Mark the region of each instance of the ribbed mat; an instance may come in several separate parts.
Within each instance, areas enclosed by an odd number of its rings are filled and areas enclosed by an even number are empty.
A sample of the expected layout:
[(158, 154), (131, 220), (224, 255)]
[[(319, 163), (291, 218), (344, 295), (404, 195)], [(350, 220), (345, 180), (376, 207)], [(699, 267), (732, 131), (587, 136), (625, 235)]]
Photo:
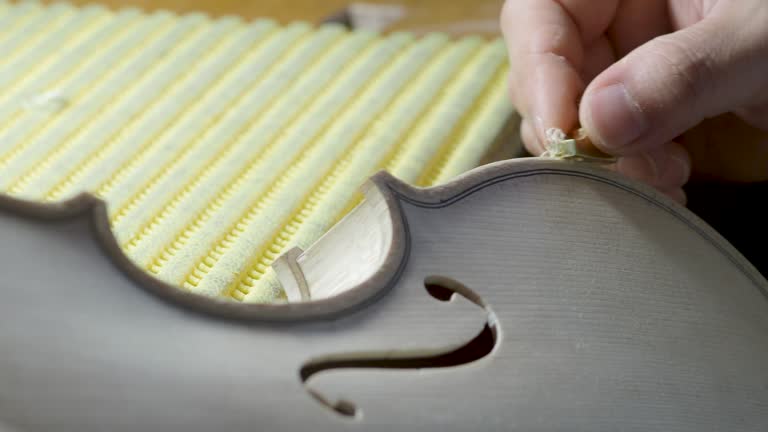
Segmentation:
[(359, 186), (372, 174), (384, 168), (403, 180), (424, 186), (440, 183), (483, 162), (510, 118), (513, 109), (507, 101), (505, 51), (501, 41), (470, 37), (454, 39), (440, 33), (417, 37), (406, 33), (380, 34), (331, 25), (317, 26), (306, 23), (279, 24), (268, 19), (249, 22), (233, 17), (212, 19), (203, 14), (146, 13), (132, 9), (113, 11), (97, 6), (78, 8), (66, 4), (0, 3), (0, 167), (0, 192), (34, 200), (59, 201), (90, 190), (108, 202), (113, 230), (126, 253), (141, 266), (161, 279), (195, 292), (253, 302), (279, 301), (282, 293), (269, 264), (290, 244), (306, 248), (360, 201)]

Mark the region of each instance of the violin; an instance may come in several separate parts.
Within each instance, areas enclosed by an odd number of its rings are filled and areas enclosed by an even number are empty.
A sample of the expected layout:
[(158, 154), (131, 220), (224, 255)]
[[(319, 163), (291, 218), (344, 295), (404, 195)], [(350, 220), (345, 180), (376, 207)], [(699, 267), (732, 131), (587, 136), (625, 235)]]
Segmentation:
[(291, 249), (273, 264), (289, 300), (279, 304), (246, 304), (198, 295), (161, 282), (135, 265), (124, 255), (109, 228), (105, 203), (87, 193), (65, 202), (40, 204), (3, 196), (0, 202), (0, 430), (17, 431), (358, 431), (600, 431), (764, 431), (768, 421), (768, 283), (726, 240), (692, 213), (648, 187), (590, 163), (524, 157), (478, 167), (439, 187), (411, 187), (382, 171), (364, 185), (365, 200), (307, 250)]

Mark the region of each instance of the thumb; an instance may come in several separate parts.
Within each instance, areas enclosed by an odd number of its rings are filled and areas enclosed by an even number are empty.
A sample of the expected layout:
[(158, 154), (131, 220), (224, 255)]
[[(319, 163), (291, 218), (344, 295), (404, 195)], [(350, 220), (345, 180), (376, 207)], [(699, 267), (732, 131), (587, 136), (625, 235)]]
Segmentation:
[(763, 25), (746, 18), (753, 23), (737, 23), (735, 17), (707, 17), (689, 28), (659, 37), (641, 46), (598, 76), (585, 91), (580, 108), (580, 121), (597, 147), (605, 152), (616, 155), (639, 154), (668, 143), (706, 118), (763, 102), (768, 84), (766, 43), (768, 35)]

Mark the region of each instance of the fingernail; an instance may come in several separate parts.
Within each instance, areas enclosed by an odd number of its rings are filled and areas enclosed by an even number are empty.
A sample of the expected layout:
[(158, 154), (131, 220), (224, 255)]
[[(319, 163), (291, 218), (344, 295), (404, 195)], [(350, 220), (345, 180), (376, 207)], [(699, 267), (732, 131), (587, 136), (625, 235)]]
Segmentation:
[(520, 135), (522, 140), (525, 147), (532, 156), (540, 156), (545, 151), (541, 149), (534, 131), (529, 120), (523, 119), (520, 126)]
[(691, 166), (687, 158), (680, 156), (679, 151), (670, 145), (638, 155), (620, 157), (617, 163), (618, 171), (627, 176), (653, 185), (667, 188), (680, 187), (686, 183), (690, 174)]
[(691, 169), (689, 160), (685, 155), (685, 150), (673, 143), (664, 146), (657, 152), (651, 152), (648, 156), (652, 158), (657, 167), (656, 178), (659, 185), (664, 185), (668, 188), (673, 187), (680, 187), (688, 181)]
[(669, 156), (670, 165), (666, 171), (666, 176), (665, 180), (668, 184), (677, 185), (683, 185), (688, 182), (690, 176), (691, 168), (690, 161), (673, 154)]
[(614, 150), (626, 146), (639, 137), (647, 130), (648, 126), (647, 120), (636, 102), (623, 84), (616, 84), (598, 90), (588, 97), (589, 115), (591, 119), (592, 127), (597, 130), (596, 144), (608, 150)]

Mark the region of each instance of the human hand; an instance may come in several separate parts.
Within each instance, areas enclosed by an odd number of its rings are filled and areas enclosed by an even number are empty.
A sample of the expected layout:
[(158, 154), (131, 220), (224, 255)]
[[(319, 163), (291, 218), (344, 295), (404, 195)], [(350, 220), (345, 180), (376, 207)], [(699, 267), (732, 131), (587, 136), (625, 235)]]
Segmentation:
[(521, 135), (528, 151), (537, 156), (544, 151), (545, 130), (554, 127), (570, 132), (580, 123), (599, 151), (620, 157), (613, 168), (626, 175), (648, 183), (681, 202), (686, 202), (682, 187), (692, 175), (717, 180), (747, 182), (768, 180), (768, 0), (507, 0), (501, 16), (501, 26), (507, 43), (511, 65), (510, 90), (512, 101), (523, 117)]

